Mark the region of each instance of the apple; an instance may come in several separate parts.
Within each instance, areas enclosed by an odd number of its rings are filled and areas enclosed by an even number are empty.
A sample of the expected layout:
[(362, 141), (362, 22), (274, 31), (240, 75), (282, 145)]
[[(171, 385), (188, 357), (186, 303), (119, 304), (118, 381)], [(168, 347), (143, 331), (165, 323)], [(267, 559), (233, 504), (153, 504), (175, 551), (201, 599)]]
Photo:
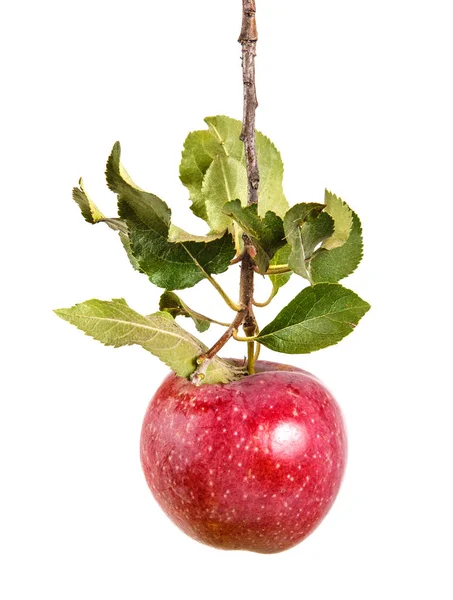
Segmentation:
[(339, 490), (346, 463), (347, 445), (344, 423), (340, 410), (333, 396), (317, 378), (308, 372), (290, 366), (258, 360), (255, 374), (227, 384), (193, 386), (191, 382), (172, 373), (164, 381), (149, 404), (143, 423), (141, 438), (141, 462), (147, 482), (156, 500), (174, 523), (195, 540), (222, 549), (240, 549), (263, 553), (280, 552), (298, 544), (316, 528), (331, 507)]

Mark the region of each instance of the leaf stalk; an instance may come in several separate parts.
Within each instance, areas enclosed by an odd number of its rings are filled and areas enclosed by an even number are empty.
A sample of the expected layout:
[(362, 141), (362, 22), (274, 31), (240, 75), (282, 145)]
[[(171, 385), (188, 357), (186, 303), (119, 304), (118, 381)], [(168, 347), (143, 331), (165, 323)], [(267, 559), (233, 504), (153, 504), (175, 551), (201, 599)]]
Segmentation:
[(233, 301), (231, 299), (226, 293), (217, 281), (210, 275), (206, 273), (206, 277), (211, 284), (218, 292), (226, 303), (233, 311), (237, 312), (241, 310), (241, 306), (237, 304)]
[(267, 300), (261, 303), (254, 300), (253, 301), (253, 305), (259, 308), (263, 308), (269, 305), (275, 296), (277, 292), (274, 288)]
[(243, 342), (248, 342), (246, 343), (254, 342), (257, 336), (240, 336), (237, 334), (237, 330), (233, 332), (232, 336), (236, 341)]
[(282, 265), (273, 265), (269, 266), (269, 267), (265, 274), (268, 275), (284, 274), (285, 273), (291, 272), (293, 270), (286, 264)]

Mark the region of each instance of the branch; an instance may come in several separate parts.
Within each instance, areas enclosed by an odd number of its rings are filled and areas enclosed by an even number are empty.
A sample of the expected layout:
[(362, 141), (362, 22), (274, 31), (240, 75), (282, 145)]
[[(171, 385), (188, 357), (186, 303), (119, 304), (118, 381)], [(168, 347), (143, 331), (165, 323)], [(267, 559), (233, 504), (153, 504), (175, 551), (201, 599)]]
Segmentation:
[(256, 149), (255, 132), (255, 119), (256, 109), (258, 105), (256, 92), (255, 75), (255, 67), (256, 45), (258, 38), (255, 15), (256, 11), (255, 0), (243, 0), (243, 16), (241, 33), (239, 38), (242, 48), (243, 92), (244, 103), (243, 108), (243, 125), (240, 139), (244, 142), (248, 181), (248, 204), (253, 204), (258, 202), (259, 173)]
[[(243, 123), (240, 139), (244, 142), (248, 184), (248, 204), (258, 204), (259, 173), (256, 148), (255, 131), (255, 116), (257, 104), (255, 81), (255, 64), (257, 33), (255, 15), (256, 11), (255, 0), (243, 0), (242, 21), (242, 27), (239, 39), (242, 49), (243, 93), (244, 102)], [(242, 325), (246, 338), (253, 338), (248, 343), (248, 373), (253, 375), (256, 356), (254, 337), (258, 329), (253, 310), (254, 276), (254, 258), (256, 251), (249, 237), (243, 233), (244, 249), (240, 256), (233, 260), (232, 265), (240, 260), (241, 264), (239, 307), (235, 305), (226, 295), (214, 279), (208, 275), (209, 280), (219, 292), (230, 307), (234, 308), (238, 311), (234, 320), (219, 340), (206, 352), (197, 359), (198, 367), (191, 376), (191, 382), (198, 386), (204, 378), (210, 362), (238, 329)]]
[[(256, 148), (255, 129), (255, 115), (258, 104), (257, 100), (255, 80), (255, 67), (256, 45), (258, 37), (255, 18), (256, 10), (255, 0), (243, 0), (242, 27), (239, 38), (242, 48), (243, 96), (243, 124), (240, 138), (244, 144), (246, 161), (248, 185), (248, 205), (258, 203), (259, 172)], [(255, 334), (257, 326), (253, 310), (254, 276), (254, 260), (255, 250), (248, 235), (243, 234), (244, 248), (244, 254), (241, 264), (240, 293), (240, 303), (246, 310), (243, 327), (246, 336), (251, 337)], [(254, 342), (250, 341), (248, 345), (248, 371), (250, 375), (254, 372)]]

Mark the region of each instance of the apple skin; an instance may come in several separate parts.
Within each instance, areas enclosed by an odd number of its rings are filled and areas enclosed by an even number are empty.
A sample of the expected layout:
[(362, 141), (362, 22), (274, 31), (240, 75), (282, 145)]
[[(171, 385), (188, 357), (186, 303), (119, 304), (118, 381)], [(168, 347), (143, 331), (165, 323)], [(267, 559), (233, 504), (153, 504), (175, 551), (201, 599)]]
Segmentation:
[(332, 505), (338, 492), (346, 465), (347, 445), (345, 429), (340, 409), (332, 395), (318, 379), (309, 373), (293, 367), (259, 360), (256, 365), (256, 374), (231, 383), (195, 386), (186, 379), (170, 374), (164, 381), (149, 404), (144, 420), (141, 437), (141, 462), (147, 482), (156, 500), (172, 521), (195, 540), (222, 549), (240, 549), (263, 553), (277, 553), (298, 544), (317, 527)]

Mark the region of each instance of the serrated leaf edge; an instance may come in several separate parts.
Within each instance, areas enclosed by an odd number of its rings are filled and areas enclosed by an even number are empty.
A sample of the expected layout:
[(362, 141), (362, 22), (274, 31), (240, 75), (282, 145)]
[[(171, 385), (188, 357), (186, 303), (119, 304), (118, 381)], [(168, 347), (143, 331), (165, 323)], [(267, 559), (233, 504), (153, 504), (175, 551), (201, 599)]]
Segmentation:
[[(322, 315), (314, 317), (310, 319), (304, 319), (304, 321), (285, 326), (273, 331), (263, 334), (264, 331), (276, 321), (280, 314), (286, 308), (285, 306), (276, 317), (269, 324), (265, 326), (260, 334), (257, 338), (257, 341), (260, 342), (267, 337), (271, 336), (281, 339), (281, 334), (285, 331), (296, 326), (301, 326), (309, 331), (312, 331), (306, 326), (307, 322), (324, 318), (335, 322), (335, 319), (329, 319), (329, 315)], [(331, 287), (333, 293), (334, 289), (342, 288), (347, 292), (353, 294), (355, 298), (359, 299), (361, 303), (346, 309), (334, 312), (338, 314), (357, 308), (365, 309), (363, 314), (359, 319), (358, 323), (371, 307), (369, 303), (363, 300), (354, 292), (338, 283), (321, 282), (312, 286), (305, 288), (307, 290), (312, 290), (318, 286)], [(325, 301), (326, 296), (324, 296), (316, 301), (307, 313), (308, 316), (320, 302)], [(349, 333), (353, 331), (357, 324), (353, 323), (346, 324), (344, 321), (340, 323), (351, 326)], [(331, 343), (328, 347), (338, 344), (344, 337), (335, 342)], [(308, 354), (325, 348), (319, 348), (303, 354)], [(331, 335), (316, 331), (316, 335)], [(299, 354), (299, 352), (283, 352), (289, 354)], [(340, 302), (344, 296), (337, 299), (335, 303)], [(295, 300), (294, 298), (291, 302)]]

